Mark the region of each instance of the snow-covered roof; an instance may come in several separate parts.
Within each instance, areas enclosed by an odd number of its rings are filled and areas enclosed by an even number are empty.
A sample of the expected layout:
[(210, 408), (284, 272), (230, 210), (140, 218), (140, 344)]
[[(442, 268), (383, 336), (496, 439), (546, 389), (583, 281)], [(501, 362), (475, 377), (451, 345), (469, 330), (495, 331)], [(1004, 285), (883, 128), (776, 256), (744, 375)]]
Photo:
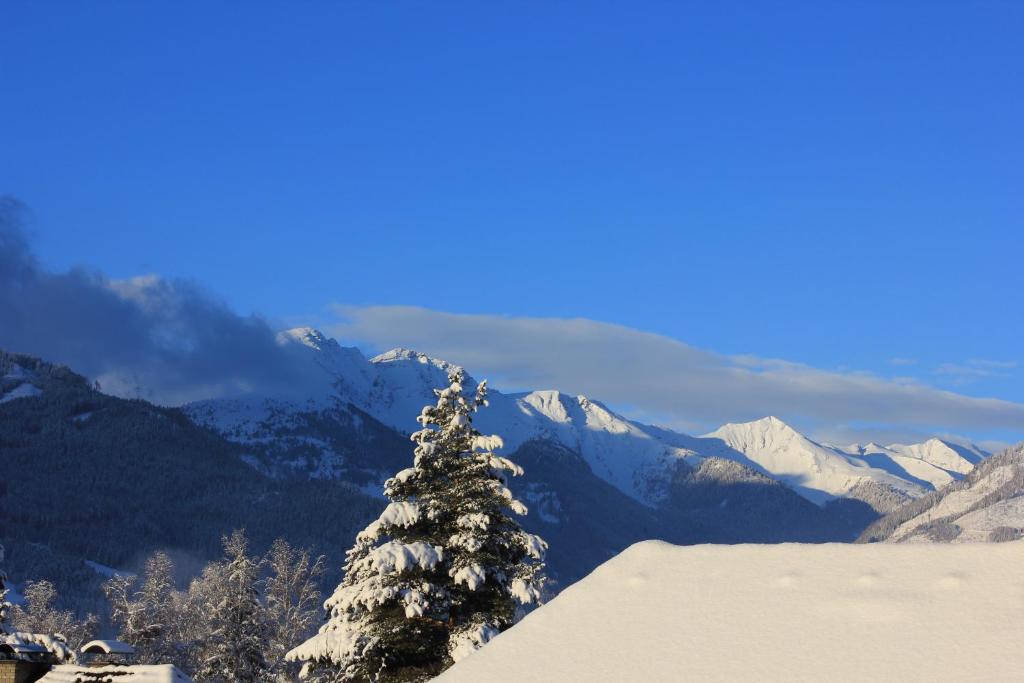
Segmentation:
[(71, 665), (56, 665), (38, 681), (41, 683), (191, 683), (191, 679), (173, 665), (140, 665), (124, 666), (114, 665), (98, 667), (83, 667)]
[(73, 659), (71, 651), (65, 641), (53, 635), (22, 632), (0, 633), (0, 646), (5, 646), (17, 654), (28, 655), (51, 655), (58, 661), (68, 661)]
[(17, 640), (13, 640), (9, 642), (0, 642), (0, 652), (10, 652), (16, 654), (48, 654), (49, 650), (41, 645), (29, 642), (22, 642)]
[(116, 640), (104, 640), (98, 639), (89, 642), (82, 646), (81, 652), (87, 654), (108, 654), (131, 655), (135, 654), (135, 649), (132, 645)]
[(684, 548), (650, 540), (630, 547), (438, 678), (438, 683), (470, 683), (674, 681), (844, 682), (853, 681), (1020, 681), (1024, 666), (1024, 579), (1024, 541), (997, 544), (923, 545), (867, 544), (692, 546)]

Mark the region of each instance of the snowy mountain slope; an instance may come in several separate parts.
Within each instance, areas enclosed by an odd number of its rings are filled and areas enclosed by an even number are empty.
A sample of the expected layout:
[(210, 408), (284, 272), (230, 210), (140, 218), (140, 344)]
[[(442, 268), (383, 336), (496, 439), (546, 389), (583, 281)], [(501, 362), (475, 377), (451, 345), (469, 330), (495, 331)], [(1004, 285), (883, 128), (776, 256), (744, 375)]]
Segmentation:
[(787, 484), (813, 502), (822, 504), (835, 498), (848, 496), (851, 491), (868, 483), (900, 494), (908, 499), (920, 497), (927, 490), (919, 484), (871, 465), (863, 459), (814, 442), (775, 417), (767, 417), (753, 422), (738, 424), (728, 424), (704, 436), (703, 453), (741, 461)]
[[(415, 419), (424, 405), (433, 402), (433, 388), (445, 385), (451, 364), (408, 349), (396, 349), (367, 360), (356, 349), (345, 349), (311, 328), (299, 328), (281, 333), (278, 341), (292, 352), (306, 357), (306, 366), (320, 370), (302, 378), (300, 386), (308, 387), (305, 399), (258, 397), (201, 401), (182, 408), (198, 422), (250, 447), (261, 443), (265, 452), (271, 439), (280, 438), (290, 443), (274, 450), (289, 460), (277, 464), (261, 462), (266, 471), (287, 472), (291, 467), (326, 474), (341, 471), (343, 458), (326, 446), (326, 439), (314, 429), (301, 429), (300, 424), (314, 422), (308, 416), (332, 413), (348, 420), (344, 414), (351, 407), (406, 435), (418, 428)], [(600, 403), (582, 396), (572, 397), (553, 390), (510, 395), (491, 390), (489, 407), (477, 416), (477, 426), (482, 432), (501, 434), (508, 454), (531, 440), (550, 439), (581, 454), (597, 475), (637, 500), (652, 506), (665, 497), (674, 460), (693, 455), (692, 451), (667, 442), (651, 431), (610, 411)], [(297, 447), (321, 448), (321, 456), (295, 457)], [(380, 476), (392, 474), (391, 463), (381, 463)], [(467, 387), (475, 386), (475, 380), (468, 376)]]
[(383, 479), (406, 466), (408, 459), (408, 440), (351, 404), (330, 400), (300, 402), (269, 398), (252, 397), (198, 402), (182, 408), (197, 424), (210, 428), (244, 448), (243, 460), (263, 473), (278, 478), (341, 479), (379, 495)]
[(499, 683), (583, 681), (601, 683), (680, 681), (727, 682), (739, 681), (796, 682), (1019, 681), (1024, 662), (1020, 643), (1024, 635), (1024, 584), (1019, 580), (1024, 558), (1024, 543), (972, 547), (873, 545), (754, 545), (677, 547), (656, 541), (633, 545), (440, 676), (437, 683)]
[[(775, 418), (725, 426), (701, 439), (628, 420), (593, 399), (551, 391), (505, 394), (491, 389), (490, 407), (477, 416), (477, 426), (484, 432), (501, 434), (508, 454), (531, 440), (548, 439), (580, 454), (596, 475), (644, 505), (657, 506), (665, 502), (674, 473), (682, 461), (696, 467), (704, 457), (721, 457), (751, 467), (790, 486), (802, 496), (820, 505), (837, 498), (858, 496), (879, 511), (888, 512), (890, 499), (900, 503), (953, 480), (972, 467), (973, 452), (958, 453), (951, 445), (938, 441), (908, 446), (880, 447), (857, 451), (824, 446), (810, 440)], [(307, 357), (306, 366), (319, 370), (301, 382), (310, 385), (304, 404), (293, 401), (293, 411), (303, 412), (345, 409), (348, 404), (401, 433), (416, 430), (415, 418), (423, 405), (433, 401), (432, 389), (444, 385), (451, 364), (408, 349), (395, 349), (367, 361), (358, 350), (344, 348), (314, 329), (299, 328), (281, 333), (278, 341), (292, 352)], [(199, 420), (238, 440), (263, 429), (269, 421), (284, 420), (280, 402), (273, 411), (249, 400), (254, 417), (240, 422), (238, 408), (226, 402), (212, 401), (185, 408)], [(328, 473), (337, 469), (337, 454), (325, 450), (318, 471)], [(324, 440), (315, 434), (304, 435), (311, 449)], [(270, 431), (289, 430), (287, 423)]]
[(1024, 443), (981, 461), (962, 481), (958, 481), (898, 509), (872, 524), (862, 535), (860, 540), (866, 542), (886, 540), (896, 542), (938, 541), (953, 542), (967, 542), (997, 540), (1010, 540), (1024, 536)]
[(918, 482), (930, 488), (940, 488), (953, 481), (959, 480), (987, 455), (977, 447), (960, 445), (933, 438), (923, 443), (907, 445), (899, 444), (884, 446), (873, 443), (863, 445), (855, 444), (838, 450), (862, 459), (873, 467), (885, 470), (902, 478)]
[(897, 444), (887, 447), (892, 451), (908, 457), (915, 458), (946, 470), (964, 475), (970, 472), (979, 462), (985, 458), (988, 454), (973, 445), (966, 446), (949, 442), (936, 438), (932, 438), (922, 443), (907, 445)]
[[(499, 433), (504, 441), (506, 453), (513, 453), (524, 443), (538, 439), (549, 439), (580, 454), (597, 475), (631, 497), (648, 504), (658, 503), (664, 497), (672, 461), (694, 453), (665, 442), (635, 423), (615, 414), (600, 403), (583, 396), (570, 396), (557, 391), (537, 391), (519, 394), (506, 394), (490, 389), (488, 407), (476, 416), (476, 425), (483, 433)], [(370, 360), (378, 373), (373, 390), (360, 407), (400, 431), (410, 432), (417, 428), (415, 419), (423, 405), (431, 401), (433, 388), (444, 385), (451, 364), (407, 349), (395, 349)], [(468, 387), (476, 383), (470, 376)]]

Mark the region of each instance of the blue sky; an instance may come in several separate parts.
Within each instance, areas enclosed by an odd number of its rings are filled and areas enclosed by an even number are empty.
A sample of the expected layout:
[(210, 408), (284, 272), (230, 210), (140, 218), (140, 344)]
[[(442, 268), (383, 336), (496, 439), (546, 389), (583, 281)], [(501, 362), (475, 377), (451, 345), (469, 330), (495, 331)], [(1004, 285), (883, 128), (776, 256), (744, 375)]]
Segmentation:
[(332, 326), (368, 346), (404, 341), (338, 323), (334, 306), (409, 306), (460, 314), (593, 320), (660, 335), (718, 355), (781, 359), (832, 372), (904, 378), (966, 395), (1024, 402), (1024, 288), (1017, 263), (1024, 244), (1024, 5), (1018, 2), (792, 3), (292, 3), (24, 3), (6, 3), (0, 23), (0, 87), (4, 138), (0, 190), (27, 204), (34, 252), (53, 273), (81, 264), (117, 279), (147, 274), (194, 280), (239, 313), (258, 313), (274, 322)]

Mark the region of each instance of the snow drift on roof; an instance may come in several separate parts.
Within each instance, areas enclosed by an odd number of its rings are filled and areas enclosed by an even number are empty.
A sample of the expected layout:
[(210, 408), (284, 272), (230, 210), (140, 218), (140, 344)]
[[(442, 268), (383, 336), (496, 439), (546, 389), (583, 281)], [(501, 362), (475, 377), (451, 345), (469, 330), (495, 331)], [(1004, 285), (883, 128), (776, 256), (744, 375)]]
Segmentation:
[(59, 665), (54, 667), (40, 679), (38, 683), (192, 683), (189, 677), (173, 665), (136, 665), (128, 666), (116, 665), (97, 667), (83, 667), (71, 665)]
[(651, 540), (631, 547), (438, 678), (439, 683), (603, 682), (692, 681), (974, 681), (1019, 680), (1024, 667), (1024, 579), (1024, 542), (964, 546), (803, 544), (678, 547)]

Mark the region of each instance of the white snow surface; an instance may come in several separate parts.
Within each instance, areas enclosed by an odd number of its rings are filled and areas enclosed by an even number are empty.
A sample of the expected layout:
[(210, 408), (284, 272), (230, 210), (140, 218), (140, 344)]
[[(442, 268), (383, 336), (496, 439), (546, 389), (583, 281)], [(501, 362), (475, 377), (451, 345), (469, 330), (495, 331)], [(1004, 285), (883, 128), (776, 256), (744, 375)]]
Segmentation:
[(1024, 542), (966, 545), (802, 544), (677, 547), (656, 540), (633, 545), (436, 679), (440, 683), (588, 682), (603, 683), (681, 681), (721, 682), (970, 681), (1021, 681), (1024, 669), (1024, 579)]

